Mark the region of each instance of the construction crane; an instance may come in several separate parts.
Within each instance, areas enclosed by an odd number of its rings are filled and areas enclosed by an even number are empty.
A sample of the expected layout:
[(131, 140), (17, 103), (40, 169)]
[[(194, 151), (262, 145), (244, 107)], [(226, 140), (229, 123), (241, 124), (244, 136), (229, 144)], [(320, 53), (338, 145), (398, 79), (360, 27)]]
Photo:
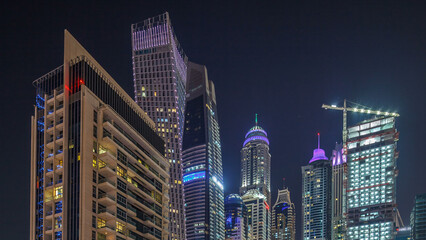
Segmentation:
[[(386, 112), (381, 111), (373, 110), (370, 108), (353, 102), (347, 101), (345, 98), (343, 107), (339, 107), (335, 105), (329, 105), (323, 104), (322, 107), (323, 108), (327, 110), (330, 109), (343, 111), (343, 146), (347, 145), (346, 144), (347, 138), (347, 111), (354, 112), (383, 116), (390, 116), (397, 117), (401, 116), (398, 113)], [(347, 106), (347, 102), (354, 106), (349, 107)]]

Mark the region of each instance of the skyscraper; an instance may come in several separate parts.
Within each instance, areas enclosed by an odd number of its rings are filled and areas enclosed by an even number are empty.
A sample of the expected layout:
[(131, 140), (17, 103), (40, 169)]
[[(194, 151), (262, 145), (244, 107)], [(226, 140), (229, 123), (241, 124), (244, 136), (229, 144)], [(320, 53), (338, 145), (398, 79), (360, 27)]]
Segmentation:
[(413, 209), (411, 213), (410, 219), (411, 231), (413, 239), (417, 240), (418, 239), (426, 239), (426, 194), (418, 194), (420, 195), (416, 195)]
[(267, 240), (271, 239), (270, 226), (270, 218), (271, 220), (270, 212), (270, 208), (267, 202), (267, 197), (260, 193), (258, 189), (250, 189), (242, 196), (242, 200), (247, 208), (248, 216), (247, 226), (248, 228), (248, 239), (253, 240)]
[(135, 99), (136, 103), (153, 119), (157, 132), (164, 140), (166, 145), (165, 156), (171, 164), (170, 185), (170, 225), (171, 239), (185, 239), (185, 226), (184, 197), (182, 181), (182, 141), (184, 121), (185, 97), (185, 91), (187, 71), (187, 59), (179, 44), (171, 24), (168, 12), (132, 25), (132, 53)]
[(187, 239), (191, 240), (200, 239), (224, 239), (225, 229), (223, 174), (222, 164), (221, 145), (214, 84), (208, 79), (207, 70), (205, 66), (189, 62), (188, 66), (187, 99), (185, 114), (185, 125), (183, 143), (183, 179), (185, 198), (186, 226), (186, 231)]
[(241, 153), (241, 180), (240, 195), (242, 196), (251, 189), (256, 189), (267, 198), (268, 205), (271, 201), (270, 192), (270, 178), (271, 156), (269, 152), (269, 142), (266, 131), (258, 125), (257, 119), (257, 115), (256, 113), (255, 125), (247, 132)]
[(225, 240), (246, 240), (250, 239), (248, 233), (248, 215), (247, 208), (244, 203), (241, 197), (237, 194), (229, 194), (225, 199), (225, 220), (226, 218), (225, 227)]
[(395, 127), (395, 117), (381, 117), (367, 120), (348, 128), (347, 154), (348, 174), (347, 199), (348, 204), (347, 217), (348, 221), (347, 232), (347, 239), (392, 239), (395, 237), (396, 223), (396, 179), (397, 173), (396, 164), (396, 160), (398, 156), (396, 141), (397, 142), (399, 135)]
[(347, 169), (346, 156), (344, 152), (343, 144), (336, 144), (335, 150), (334, 148), (331, 159), (332, 163), (332, 227), (332, 239), (335, 240), (345, 239), (346, 229), (346, 219), (345, 215), (346, 211), (346, 188), (345, 188), (347, 180)]
[(248, 209), (249, 217), (248, 223), (249, 233), (251, 235), (251, 239), (270, 239), (270, 233), (271, 217), (269, 205), (270, 205), (270, 172), (271, 156), (269, 152), (269, 142), (266, 131), (258, 125), (256, 113), (255, 126), (251, 128), (245, 136), (245, 140), (241, 152), (241, 181), (240, 194)]
[(296, 231), (295, 227), (296, 219), (296, 211), (295, 206), (293, 202), (291, 202), (290, 195), (288, 188), (284, 188), (283, 190), (278, 190), (278, 194), (277, 199), (272, 209), (272, 235), (271, 239), (276, 240), (297, 240), (295, 235)]
[(319, 133), (318, 136), (318, 148), (313, 151), (313, 158), (309, 161), (309, 165), (302, 167), (302, 202), (303, 224), (303, 240), (312, 239), (328, 240), (331, 239), (331, 202), (332, 174), (331, 163), (325, 155), (324, 149), (320, 149), (320, 144)]
[(154, 123), (134, 101), (74, 38), (65, 30), (64, 61), (62, 65), (33, 82), (37, 92), (35, 110), (31, 123), (31, 136), (30, 239), (42, 240), (63, 239), (73, 240), (104, 239), (168, 239), (168, 217), (169, 163), (164, 157), (164, 141), (156, 134)]

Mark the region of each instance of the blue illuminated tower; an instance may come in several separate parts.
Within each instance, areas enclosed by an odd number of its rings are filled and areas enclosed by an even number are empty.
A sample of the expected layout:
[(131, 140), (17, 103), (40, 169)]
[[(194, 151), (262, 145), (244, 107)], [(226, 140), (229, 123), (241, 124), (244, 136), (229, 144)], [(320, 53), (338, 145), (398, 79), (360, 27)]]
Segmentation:
[(185, 199), (186, 223), (187, 240), (212, 239), (224, 239), (225, 228), (223, 174), (221, 149), (218, 118), (216, 104), (215, 88), (213, 82), (208, 79), (207, 70), (205, 66), (189, 62), (188, 66), (187, 99), (185, 114), (185, 126), (183, 142), (183, 179)]
[(331, 215), (332, 207), (331, 209), (332, 172), (331, 163), (325, 155), (324, 149), (320, 149), (320, 137), (318, 133), (318, 148), (314, 150), (312, 159), (310, 160), (308, 165), (302, 167), (302, 202), (303, 224), (303, 239), (306, 240), (310, 239), (325, 240), (331, 239)]
[(225, 240), (249, 240), (248, 231), (248, 215), (247, 208), (244, 203), (241, 197), (237, 194), (231, 194), (226, 197), (225, 202), (225, 217), (226, 221), (225, 230)]

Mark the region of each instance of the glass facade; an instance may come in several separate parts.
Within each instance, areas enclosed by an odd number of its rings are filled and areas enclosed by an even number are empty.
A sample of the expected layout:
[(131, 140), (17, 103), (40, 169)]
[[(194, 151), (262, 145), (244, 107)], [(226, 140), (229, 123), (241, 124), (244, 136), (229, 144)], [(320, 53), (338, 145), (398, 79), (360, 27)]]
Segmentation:
[(186, 229), (187, 239), (224, 239), (225, 228), (224, 221), (224, 200), (223, 177), (221, 147), (215, 93), (213, 82), (207, 80), (207, 71), (205, 66), (189, 62), (188, 68), (187, 99), (185, 114), (185, 126), (183, 142), (183, 180), (185, 197)]
[(411, 213), (410, 219), (411, 231), (413, 239), (426, 239), (426, 194), (418, 194), (420, 195), (416, 195), (413, 209)]
[(347, 155), (348, 174), (347, 199), (347, 225), (348, 223), (347, 235), (348, 239), (394, 239), (396, 228), (395, 222), (396, 216), (396, 178), (397, 174), (396, 161), (398, 155), (396, 143), (398, 139), (399, 134), (395, 128), (395, 117), (383, 117), (364, 121), (354, 126), (348, 128)]
[(185, 98), (186, 94), (185, 89), (187, 76), (187, 59), (178, 42), (170, 21), (169, 15), (167, 12), (158, 16), (144, 20), (143, 22), (132, 24), (132, 54), (135, 101), (148, 115), (155, 123), (155, 127), (158, 133), (164, 140), (166, 144), (165, 149), (165, 156), (171, 165), (171, 174), (170, 183), (171, 187), (170, 210), (170, 239), (185, 239), (185, 226), (184, 197), (182, 181), (182, 143), (184, 120)]

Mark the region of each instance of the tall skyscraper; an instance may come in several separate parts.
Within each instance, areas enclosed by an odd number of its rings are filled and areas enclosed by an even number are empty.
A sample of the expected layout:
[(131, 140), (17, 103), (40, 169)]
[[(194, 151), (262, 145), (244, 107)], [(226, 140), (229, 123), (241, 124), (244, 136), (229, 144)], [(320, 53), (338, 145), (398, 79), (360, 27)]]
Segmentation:
[(247, 208), (244, 203), (241, 197), (237, 194), (229, 194), (225, 199), (225, 220), (226, 218), (225, 227), (225, 240), (249, 240), (250, 238), (248, 234), (248, 215)]
[(309, 165), (302, 167), (302, 202), (303, 224), (303, 240), (312, 239), (328, 240), (331, 239), (331, 202), (332, 192), (331, 194), (332, 186), (332, 172), (331, 163), (325, 155), (324, 149), (320, 149), (320, 144), (319, 133), (318, 136), (318, 148), (313, 151), (313, 158), (309, 161)]
[(284, 188), (283, 190), (278, 190), (278, 194), (277, 199), (272, 209), (272, 235), (271, 239), (276, 240), (296, 240), (296, 235), (295, 237), (296, 230), (295, 226), (296, 222), (296, 211), (295, 206), (293, 202), (291, 202), (290, 195), (288, 188)]
[(347, 217), (348, 221), (347, 232), (347, 239), (393, 239), (395, 236), (397, 211), (396, 206), (396, 179), (397, 173), (396, 164), (396, 160), (398, 156), (396, 141), (397, 142), (399, 135), (395, 127), (395, 117), (382, 117), (367, 120), (348, 128), (347, 155), (348, 173), (347, 200), (348, 204)]
[(32, 118), (31, 136), (30, 239), (42, 240), (65, 239), (71, 240), (106, 239), (168, 239), (169, 210), (168, 205), (169, 162), (164, 158), (164, 141), (155, 133), (155, 124), (133, 100), (78, 42), (73, 38), (69, 32), (65, 31), (64, 64), (33, 82), (37, 92), (34, 116)]
[(247, 208), (248, 216), (247, 226), (248, 228), (248, 239), (253, 240), (267, 240), (271, 239), (270, 224), (270, 218), (271, 220), (270, 212), (270, 208), (267, 202), (267, 198), (257, 189), (250, 189), (242, 196), (242, 200)]
[(418, 239), (426, 239), (426, 193), (422, 194), (416, 195), (413, 209), (411, 213), (410, 219), (411, 231), (413, 239), (417, 240)]
[(345, 239), (346, 229), (346, 219), (345, 215), (346, 211), (346, 194), (347, 174), (347, 165), (346, 156), (344, 152), (343, 144), (337, 144), (333, 151), (331, 159), (332, 163), (332, 225), (332, 240), (338, 240)]
[(270, 186), (270, 178), (271, 156), (269, 152), (269, 142), (266, 131), (258, 125), (257, 119), (257, 115), (256, 113), (255, 125), (247, 132), (241, 153), (241, 180), (240, 195), (242, 196), (251, 189), (258, 189), (260, 193), (266, 196), (269, 205), (271, 201)]
[(213, 239), (224, 239), (225, 228), (223, 176), (221, 146), (217, 111), (215, 90), (213, 82), (208, 79), (206, 66), (188, 62), (187, 100), (185, 114), (185, 125), (183, 143), (183, 179), (185, 198), (186, 226), (186, 234), (188, 240)]
[(168, 12), (160, 15), (132, 25), (132, 53), (135, 101), (154, 121), (156, 130), (166, 143), (165, 156), (171, 164), (170, 185), (170, 225), (171, 239), (185, 239), (185, 226), (184, 197), (182, 181), (182, 141), (184, 122), (185, 96), (185, 90), (187, 75), (187, 59), (178, 42), (170, 21)]

